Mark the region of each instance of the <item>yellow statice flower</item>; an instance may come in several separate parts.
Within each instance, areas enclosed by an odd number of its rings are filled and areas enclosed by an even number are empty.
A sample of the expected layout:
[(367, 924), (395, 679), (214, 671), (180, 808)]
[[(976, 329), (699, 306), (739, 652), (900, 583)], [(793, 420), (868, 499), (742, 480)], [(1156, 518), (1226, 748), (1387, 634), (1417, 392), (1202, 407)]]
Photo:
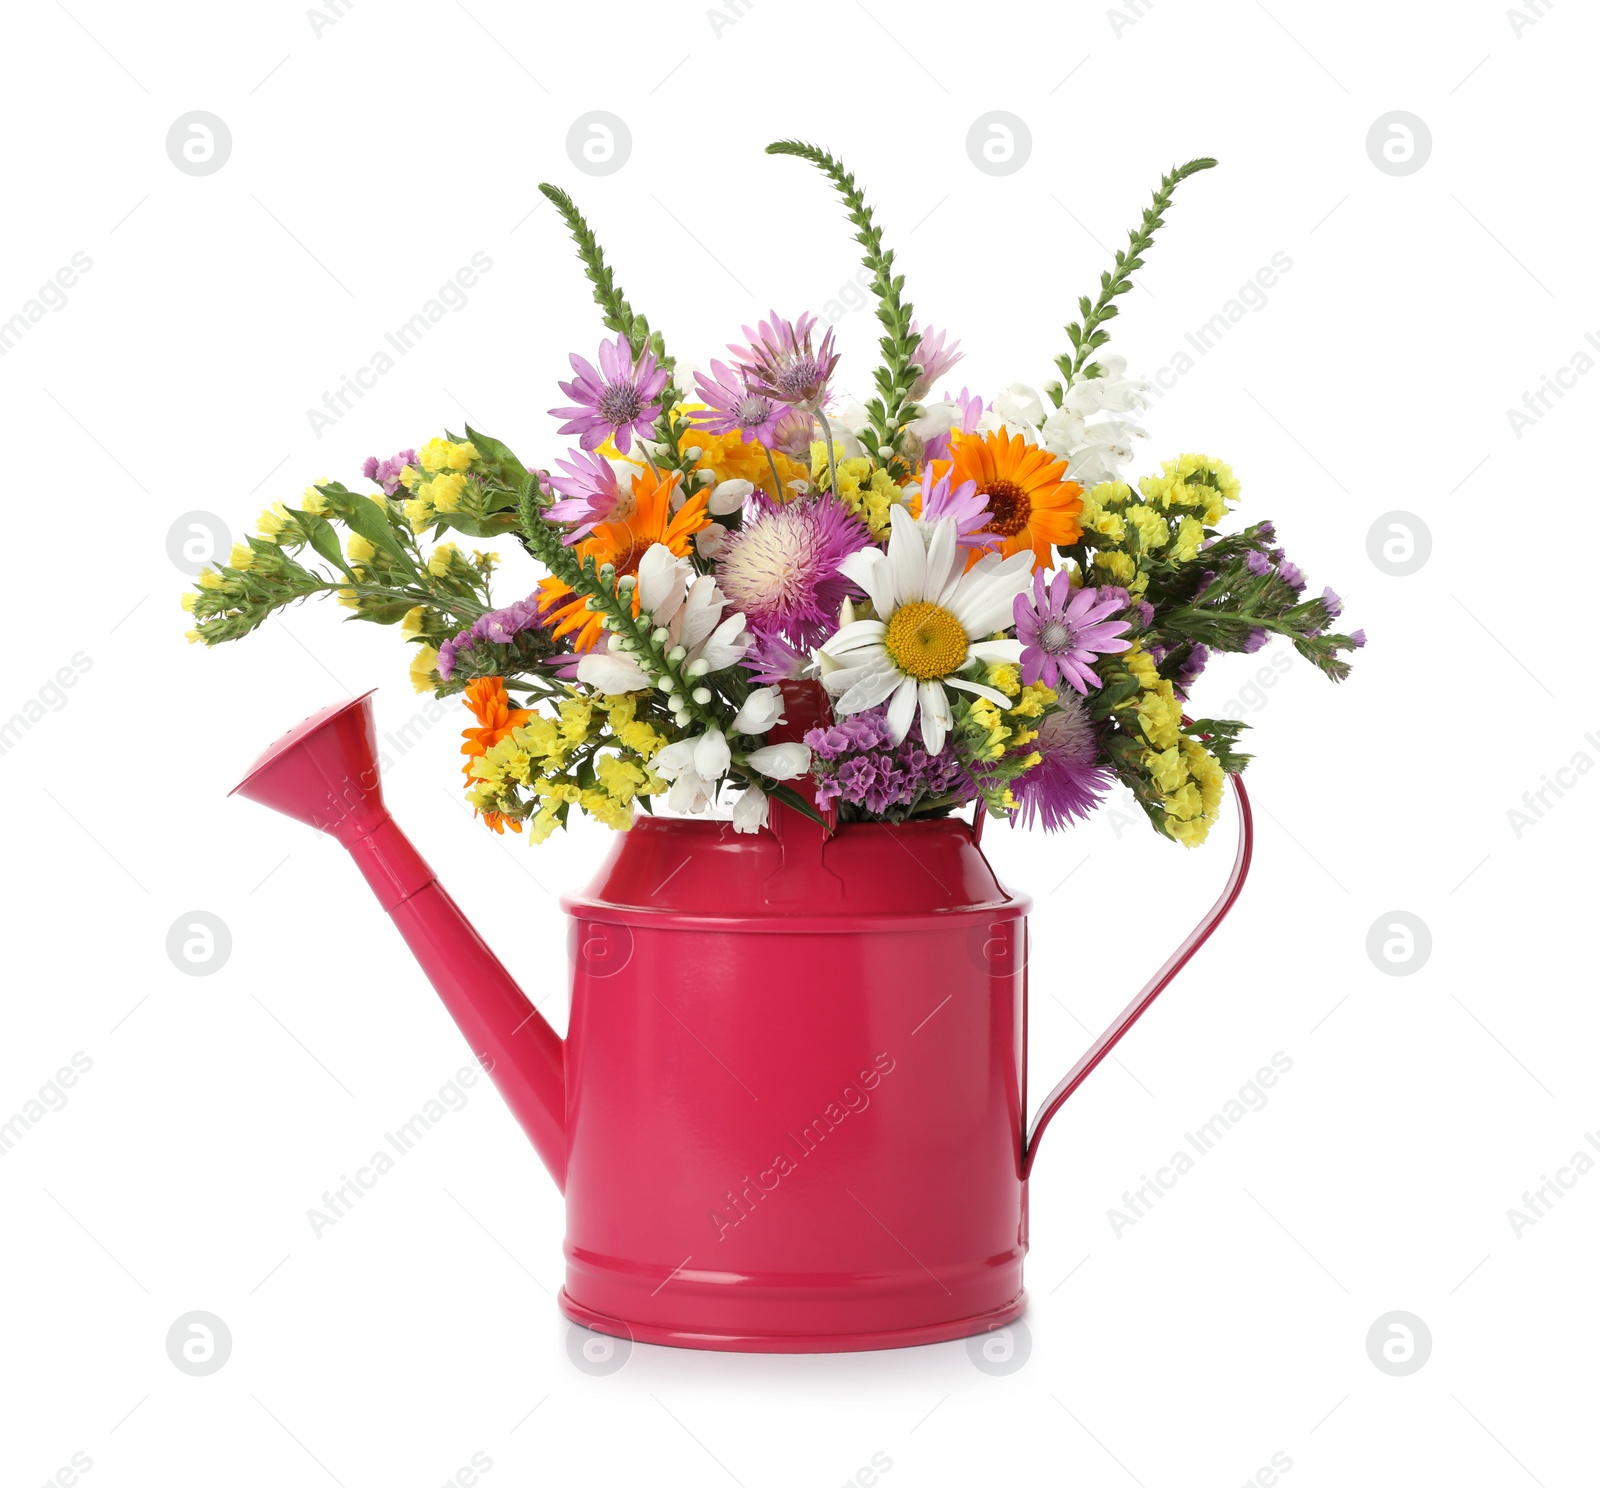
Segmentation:
[[(839, 496), (844, 505), (866, 525), (875, 540), (882, 540), (890, 532), (890, 509), (902, 501), (902, 492), (887, 471), (875, 468), (870, 460), (863, 457), (851, 457), (836, 461)], [(812, 476), (817, 483), (825, 485), (828, 473), (827, 451), (824, 441), (812, 443)]]
[(979, 698), (971, 706), (968, 714), (969, 720), (985, 730), (988, 738), (974, 748), (974, 755), (979, 758), (998, 759), (1006, 753), (1006, 741), (1011, 738), (1012, 731), (1004, 722), (1001, 712), (996, 705), (984, 698)]
[(197, 584), (203, 589), (216, 589), (224, 587), (227, 581), (223, 575), (216, 569), (205, 569), (197, 577)]
[(326, 497), (317, 488), (317, 484), (327, 484), (326, 480), (307, 487), (302, 497), (302, 508), (305, 512), (316, 515), (324, 515), (328, 510), (329, 505)]
[(228, 562), (228, 566), (242, 572), (250, 569), (256, 558), (254, 551), (246, 543), (233, 543)]
[(1019, 667), (1013, 663), (992, 663), (987, 666), (986, 677), (987, 684), (1011, 698), (1017, 698), (1021, 690)]
[(410, 524), (414, 534), (420, 534), (429, 526), (434, 515), (432, 505), (425, 498), (414, 497), (403, 504), (403, 511)]
[(193, 613), (198, 596), (194, 590), (187, 590), (181, 597), (181, 606), (187, 612)]
[(437, 547), (428, 560), (427, 567), (429, 574), (437, 578), (442, 577), (448, 572), (452, 561), (459, 551), (454, 542), (444, 542)]
[(282, 502), (275, 502), (261, 513), (257, 522), (257, 532), (262, 536), (276, 541), (291, 520), (290, 514)]
[(465, 476), (455, 471), (438, 475), (421, 485), (417, 491), (418, 498), (426, 501), (438, 512), (452, 512), (458, 510), (467, 484)]
[(478, 458), (478, 451), (469, 441), (453, 442), (445, 439), (435, 438), (426, 442), (418, 453), (418, 460), (423, 470), (431, 474), (443, 471), (463, 472), (469, 469)]
[(1204, 534), (1202, 521), (1193, 516), (1184, 516), (1180, 522), (1173, 541), (1173, 557), (1180, 561), (1188, 561), (1194, 559), (1198, 554)]
[(1162, 678), (1153, 689), (1142, 693), (1136, 707), (1140, 725), (1146, 739), (1157, 749), (1164, 750), (1178, 744), (1181, 721), (1181, 706), (1175, 697), (1172, 683)]
[(1012, 706), (1012, 711), (1020, 716), (1031, 718), (1040, 717), (1046, 708), (1057, 701), (1057, 692), (1045, 684), (1041, 682), (1025, 686)]
[(418, 693), (426, 693), (433, 692), (438, 684), (435, 670), (438, 658), (438, 651), (430, 646), (423, 646), (418, 648), (409, 668), (409, 674), (414, 690)]
[(375, 553), (374, 545), (367, 539), (358, 533), (352, 533), (347, 541), (346, 548), (348, 556), (353, 564), (363, 564), (371, 561)]
[(406, 637), (413, 637), (421, 633), (425, 620), (425, 606), (418, 605), (407, 611), (401, 621), (401, 634)]
[(1135, 529), (1141, 550), (1149, 551), (1165, 546), (1171, 535), (1167, 521), (1150, 507), (1142, 505), (1130, 505), (1126, 513), (1127, 522)]
[(1095, 554), (1094, 563), (1131, 591), (1137, 572), (1134, 560), (1126, 553), (1102, 550)]

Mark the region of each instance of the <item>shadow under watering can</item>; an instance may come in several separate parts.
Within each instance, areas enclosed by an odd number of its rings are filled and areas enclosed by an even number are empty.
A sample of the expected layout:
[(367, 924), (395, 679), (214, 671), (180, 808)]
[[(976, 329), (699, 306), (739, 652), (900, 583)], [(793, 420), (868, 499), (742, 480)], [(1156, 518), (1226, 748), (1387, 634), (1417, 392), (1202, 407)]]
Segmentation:
[[(567, 1273), (559, 1304), (568, 1317), (597, 1331), (654, 1343), (720, 1350), (816, 1352), (894, 1347), (979, 1335), (1022, 1314), (1030, 1172), (1045, 1125), (1229, 912), (1249, 870), (1252, 836), (1248, 797), (1233, 779), (1241, 823), (1237, 853), (1223, 896), (1027, 1121), (1027, 899), (1003, 889), (979, 847), (982, 817), (825, 827), (773, 800), (769, 830), (739, 835), (725, 822), (641, 816), (617, 841), (586, 892), (562, 900), (570, 919), (571, 1009), (564, 1042), (539, 1014), (443, 888), (383, 805), (369, 693), (314, 714), (267, 750), (235, 791), (330, 834), (349, 851), (565, 1196)], [(826, 706), (815, 684), (786, 684), (787, 718), (772, 738), (799, 737)]]

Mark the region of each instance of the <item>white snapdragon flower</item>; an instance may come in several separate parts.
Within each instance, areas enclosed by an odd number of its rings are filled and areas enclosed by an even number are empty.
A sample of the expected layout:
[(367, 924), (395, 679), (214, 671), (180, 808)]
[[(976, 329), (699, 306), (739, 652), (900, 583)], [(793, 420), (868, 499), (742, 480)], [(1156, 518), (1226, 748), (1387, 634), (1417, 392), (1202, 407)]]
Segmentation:
[(787, 781), (804, 775), (811, 767), (811, 750), (803, 743), (792, 742), (765, 746), (752, 752), (745, 757), (747, 764), (759, 773), (774, 781)]
[(731, 733), (750, 735), (764, 733), (783, 719), (784, 703), (781, 689), (774, 685), (753, 690), (748, 695), (729, 727)]
[(766, 826), (769, 818), (769, 803), (766, 794), (757, 787), (751, 786), (746, 789), (733, 806), (731, 818), (733, 828), (737, 833), (748, 834), (756, 833)]
[(1080, 378), (1065, 392), (1062, 408), (1081, 415), (1104, 411), (1123, 413), (1149, 408), (1149, 399), (1145, 396), (1150, 390), (1150, 383), (1126, 376), (1126, 359), (1112, 354), (1099, 360), (1100, 375), (1092, 378)]

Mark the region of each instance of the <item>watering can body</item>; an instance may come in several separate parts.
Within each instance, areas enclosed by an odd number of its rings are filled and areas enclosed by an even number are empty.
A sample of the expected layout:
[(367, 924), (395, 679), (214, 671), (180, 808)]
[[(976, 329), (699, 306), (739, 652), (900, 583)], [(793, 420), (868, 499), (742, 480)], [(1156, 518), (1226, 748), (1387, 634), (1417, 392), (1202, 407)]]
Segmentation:
[(643, 818), (621, 839), (589, 891), (569, 901), (573, 979), (568, 1046), (567, 1280), (561, 1306), (577, 1322), (644, 1341), (770, 1351), (855, 1349), (944, 1340), (986, 1330), (1021, 1312), (1028, 1212), (1021, 1160), (1024, 1126), (1026, 903), (1004, 893), (963, 820), (847, 825), (830, 837), (801, 815), (779, 809), (770, 831), (740, 836), (726, 823)]
[[(1245, 881), (1251, 840), (1248, 800), (1239, 788), (1240, 846), (1223, 897), (1027, 1120), (1027, 901), (1003, 890), (979, 847), (981, 819), (827, 825), (775, 802), (767, 829), (739, 835), (728, 822), (643, 817), (621, 835), (589, 890), (568, 900), (571, 997), (568, 1036), (562, 1041), (510, 977), (391, 817), (383, 803), (369, 696), (324, 709), (289, 732), (259, 758), (236, 792), (322, 830), (347, 848), (565, 1196), (567, 1276), (559, 1304), (579, 1324), (638, 1341), (717, 1349), (802, 1353), (901, 1346), (985, 1333), (1022, 1312), (1030, 1172), (1044, 1126), (1223, 919)], [(789, 696), (792, 731), (824, 702), (815, 686)]]

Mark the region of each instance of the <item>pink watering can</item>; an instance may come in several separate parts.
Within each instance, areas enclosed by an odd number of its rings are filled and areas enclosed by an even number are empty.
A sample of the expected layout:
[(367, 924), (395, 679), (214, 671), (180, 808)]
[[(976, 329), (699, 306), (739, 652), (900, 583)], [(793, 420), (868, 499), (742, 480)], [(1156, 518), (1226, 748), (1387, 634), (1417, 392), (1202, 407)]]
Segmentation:
[[(596, 1331), (652, 1343), (721, 1350), (813, 1352), (894, 1347), (979, 1335), (1022, 1314), (1029, 1175), (1044, 1127), (1226, 915), (1248, 872), (1252, 838), (1248, 797), (1233, 779), (1241, 820), (1238, 851), (1224, 893), (1192, 933), (1026, 1121), (1028, 900), (1003, 889), (979, 847), (982, 819), (846, 825), (833, 832), (774, 802), (770, 830), (740, 836), (726, 822), (642, 817), (618, 841), (588, 891), (566, 900), (572, 970), (569, 1034), (563, 1042), (507, 974), (383, 806), (370, 703), (367, 696), (326, 708), (263, 753), (236, 791), (332, 835), (353, 857), (565, 1196), (567, 1273), (559, 1304), (568, 1317)], [(789, 738), (816, 722), (821, 690), (787, 683)]]

